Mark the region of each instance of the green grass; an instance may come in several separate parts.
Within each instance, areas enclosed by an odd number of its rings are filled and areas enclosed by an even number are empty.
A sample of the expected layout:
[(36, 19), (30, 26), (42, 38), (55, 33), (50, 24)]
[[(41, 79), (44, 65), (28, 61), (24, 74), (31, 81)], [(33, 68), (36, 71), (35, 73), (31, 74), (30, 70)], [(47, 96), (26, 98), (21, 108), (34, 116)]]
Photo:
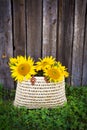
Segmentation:
[(0, 84), (0, 130), (87, 130), (87, 86), (85, 87), (71, 87), (67, 85), (66, 86), (66, 91), (67, 101), (69, 102), (62, 107), (57, 107), (53, 109), (37, 109), (31, 110), (24, 108), (17, 108), (13, 106), (13, 101), (15, 93), (15, 90), (5, 90)]

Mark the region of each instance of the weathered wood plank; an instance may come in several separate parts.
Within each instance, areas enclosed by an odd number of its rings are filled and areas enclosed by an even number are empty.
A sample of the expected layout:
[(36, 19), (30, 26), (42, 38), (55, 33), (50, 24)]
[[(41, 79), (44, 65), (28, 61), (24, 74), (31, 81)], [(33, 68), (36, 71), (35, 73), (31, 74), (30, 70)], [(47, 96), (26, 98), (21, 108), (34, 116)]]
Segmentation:
[(21, 55), (23, 55), (23, 57), (26, 53), (26, 32), (25, 17), (25, 0), (13, 0), (13, 29), (14, 33), (13, 31), (14, 38), (13, 36), (14, 42), (14, 56)]
[(86, 17), (84, 18), (86, 18), (85, 22), (86, 20), (85, 24), (86, 22), (85, 27), (85, 37), (84, 48), (84, 52), (83, 50), (84, 54), (83, 57), (84, 55), (83, 60), (83, 70), (82, 81), (82, 85), (87, 85), (87, 6), (86, 8)]
[(43, 47), (42, 56), (45, 57), (43, 56), (48, 56), (53, 55), (51, 56), (56, 57), (56, 45), (57, 35), (56, 31), (57, 27), (57, 0), (44, 0), (43, 3)]
[(75, 0), (75, 16), (74, 31), (74, 35), (73, 48), (73, 52), (72, 67), (72, 77), (71, 81), (72, 85), (79, 86), (81, 85), (82, 71), (82, 64), (83, 48), (84, 36), (84, 32), (85, 18), (86, 2), (86, 0)]
[[(59, 13), (58, 17), (59, 15), (58, 21), (59, 19), (58, 34), (58, 38), (57, 53), (57, 59), (63, 63), (63, 65), (65, 65), (67, 67), (71, 77), (71, 68), (72, 54), (72, 50), (73, 34), (73, 30), (74, 14), (74, 0), (59, 0)], [(67, 80), (67, 81), (70, 85), (70, 76)]]
[(64, 35), (63, 33), (65, 32), (63, 32), (64, 28), (63, 24), (64, 24), (63, 20), (64, 22), (64, 13), (63, 0), (59, 0), (58, 5), (59, 9), (58, 12), (59, 10), (58, 15), (58, 31), (57, 29), (58, 34), (57, 32), (58, 36), (56, 37), (58, 37), (57, 46), (57, 58), (60, 62), (64, 63), (63, 53), (65, 52), (63, 50), (64, 46), (63, 48), (64, 44), (64, 37), (63, 39)]
[(13, 56), (12, 37), (12, 25), (11, 10), (11, 1), (9, 0), (0, 0), (0, 83), (2, 83), (4, 87), (10, 88), (14, 88), (14, 84), (11, 77), (10, 76), (10, 71), (8, 65), (8, 61), (10, 56)]
[(27, 53), (28, 57), (29, 55), (35, 59), (36, 61), (40, 56), (41, 58), (41, 45), (42, 47), (41, 42), (42, 33), (41, 35), (42, 24), (42, 0), (27, 0), (26, 3), (26, 7), (27, 23)]

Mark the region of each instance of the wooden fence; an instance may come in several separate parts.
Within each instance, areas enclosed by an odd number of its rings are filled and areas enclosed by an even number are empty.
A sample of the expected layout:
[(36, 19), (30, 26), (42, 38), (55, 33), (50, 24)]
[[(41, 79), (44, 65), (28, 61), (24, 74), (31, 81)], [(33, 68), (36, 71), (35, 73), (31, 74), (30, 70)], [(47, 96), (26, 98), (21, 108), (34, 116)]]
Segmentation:
[(83, 85), (87, 85), (87, 0), (0, 0), (0, 83), (4, 84), (4, 86), (10, 88), (14, 88), (14, 83), (11, 77), (10, 78), (10, 73), (8, 65), (8, 61), (10, 56), (24, 55), (31, 56), (36, 60), (40, 57), (51, 55), (68, 67), (68, 70), (70, 74), (70, 76), (67, 81), (70, 84), (78, 86)]

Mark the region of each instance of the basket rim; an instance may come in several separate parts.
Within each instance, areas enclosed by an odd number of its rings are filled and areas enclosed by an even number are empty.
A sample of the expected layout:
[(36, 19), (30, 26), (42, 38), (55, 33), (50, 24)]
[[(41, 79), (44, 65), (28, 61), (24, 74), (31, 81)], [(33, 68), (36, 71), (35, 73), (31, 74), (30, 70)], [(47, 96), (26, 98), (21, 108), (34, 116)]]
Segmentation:
[[(60, 83), (65, 82), (65, 78), (62, 78), (64, 79), (58, 82), (47, 82), (45, 80), (45, 76), (33, 76), (37, 81), (40, 80), (44, 80), (45, 82), (45, 83), (50, 84), (56, 84)], [(18, 81), (17, 84), (20, 83), (26, 83), (24, 82), (28, 83), (26, 82), (31, 82), (31, 79), (27, 79), (29, 80), (23, 80), (22, 82)], [(31, 76), (31, 78), (32, 78), (32, 77)], [(35, 82), (36, 82), (36, 81), (35, 80)]]

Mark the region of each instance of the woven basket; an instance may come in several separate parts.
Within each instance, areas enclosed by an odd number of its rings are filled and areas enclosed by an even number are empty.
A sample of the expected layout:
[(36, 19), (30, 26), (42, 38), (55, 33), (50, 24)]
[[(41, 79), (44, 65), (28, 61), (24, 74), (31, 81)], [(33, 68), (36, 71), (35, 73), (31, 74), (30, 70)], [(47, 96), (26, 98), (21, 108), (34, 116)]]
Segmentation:
[(16, 106), (24, 106), (30, 109), (43, 108), (52, 108), (57, 106), (62, 105), (66, 102), (67, 102), (67, 101), (65, 93), (65, 81), (63, 80), (62, 82), (54, 83), (47, 83), (44, 79), (44, 77), (35, 77), (36, 81), (34, 85), (31, 84), (30, 80), (21, 82), (22, 83), (18, 82), (17, 85), (17, 87), (16, 92), (14, 104)]

